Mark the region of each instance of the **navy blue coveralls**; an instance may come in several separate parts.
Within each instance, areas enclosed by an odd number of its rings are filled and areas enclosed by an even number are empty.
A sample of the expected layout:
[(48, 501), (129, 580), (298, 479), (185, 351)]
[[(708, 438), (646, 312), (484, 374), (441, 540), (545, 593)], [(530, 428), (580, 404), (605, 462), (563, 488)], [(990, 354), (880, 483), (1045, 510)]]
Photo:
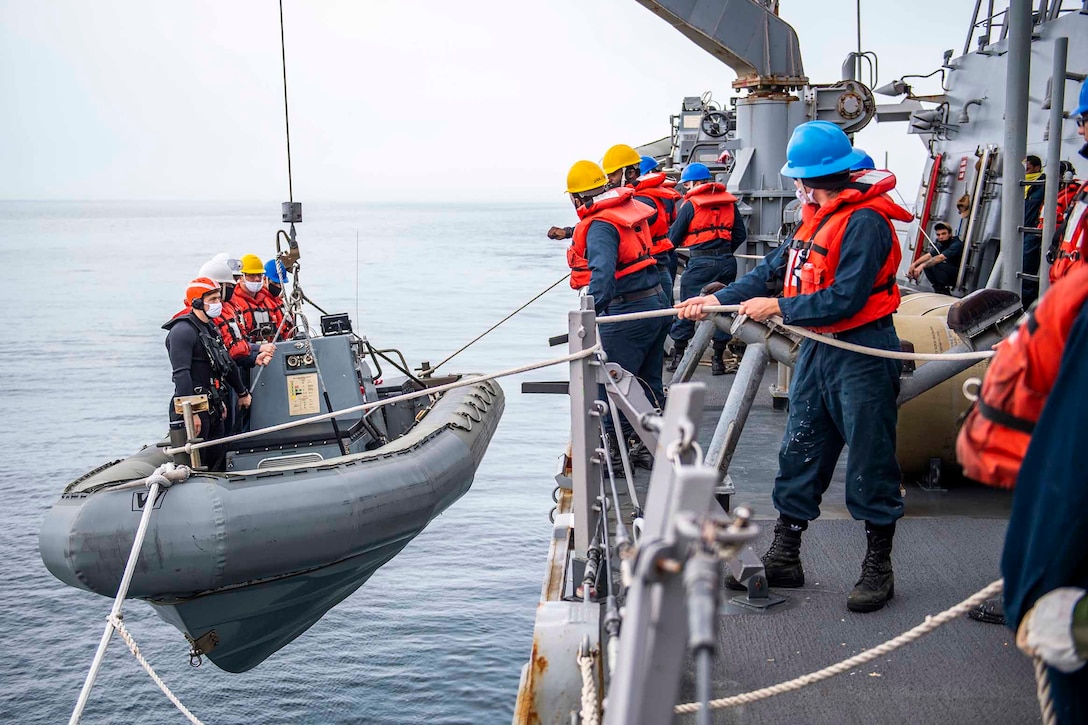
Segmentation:
[[(586, 259), (592, 276), (587, 293), (593, 296), (596, 315), (615, 315), (661, 309), (670, 307), (663, 291), (642, 296), (660, 285), (656, 267), (652, 266), (616, 279), (615, 272), (620, 239), (618, 229), (608, 222), (598, 219), (590, 222), (586, 238)], [(638, 378), (651, 402), (663, 409), (664, 399), (662, 374), (664, 358), (663, 340), (666, 333), (669, 318), (651, 318), (615, 324), (606, 324), (599, 327), (599, 336), (609, 362), (616, 363)], [(626, 437), (630, 437), (633, 431), (625, 419), (622, 426)]]
[[(1025, 201), (1023, 226), (1027, 228), (1035, 228), (1040, 226), (1039, 222), (1044, 202), (1045, 188), (1041, 182), (1045, 182), (1045, 174), (1041, 174), (1036, 181), (1040, 184), (1028, 187)], [(1022, 272), (1033, 275), (1038, 273), (1041, 260), (1041, 233), (1026, 233), (1023, 238)], [(1022, 303), (1025, 310), (1038, 296), (1039, 287), (1037, 281), (1025, 279), (1022, 282)]]
[(937, 264), (924, 268), (923, 273), (931, 284), (935, 292), (943, 294), (950, 294), (950, 288), (955, 285), (963, 252), (964, 242), (957, 236), (951, 236), (943, 245), (939, 242), (933, 242), (941, 254), (945, 255), (945, 260)]
[[(1041, 596), (1056, 588), (1070, 586), (1088, 589), (1088, 483), (1084, 471), (1084, 451), (1085, 432), (1088, 428), (1088, 409), (1083, 392), (1088, 388), (1088, 309), (1087, 305), (1080, 312), (1071, 330), (1064, 349), (1057, 379), (1036, 425), (1018, 476), (1001, 565), (1005, 583), (1004, 602), (1008, 626), (1016, 632), (1024, 616)], [(1088, 723), (1088, 666), (1070, 675), (1048, 667), (1052, 697), (1060, 723)]]
[[(669, 306), (674, 303), (674, 282), (677, 266), (677, 258), (675, 248), (670, 251), (655, 255), (656, 269)], [(640, 196), (636, 194), (632, 199), (649, 206), (655, 210), (654, 214), (646, 221), (650, 227), (657, 223), (658, 214), (654, 198), (646, 196)], [(675, 204), (673, 199), (662, 199), (663, 206), (669, 216), (672, 216)]]
[[(734, 214), (731, 240), (718, 239), (692, 247), (692, 253), (681, 278), (680, 291), (681, 301), (699, 295), (702, 288), (709, 283), (717, 281), (726, 284), (735, 282), (737, 273), (737, 262), (732, 253), (746, 241), (747, 233), (743, 219), (739, 211)], [(681, 205), (676, 218), (669, 231), (669, 239), (678, 250), (687, 236), (694, 215), (694, 206), (686, 201)], [(675, 341), (685, 343), (694, 336), (695, 322), (675, 318), (668, 335)], [(716, 330), (713, 339), (721, 345), (731, 338), (727, 332)]]
[[(801, 346), (791, 379), (789, 416), (779, 455), (779, 473), (775, 481), (773, 502), (786, 521), (802, 525), (818, 517), (823, 493), (827, 490), (844, 443), (848, 448), (846, 479), (846, 503), (853, 518), (881, 526), (892, 524), (904, 514), (900, 491), (901, 473), (895, 457), (895, 449), (900, 363), (844, 350), (806, 339)], [(801, 326), (823, 326), (851, 317), (864, 307), (894, 241), (886, 218), (869, 208), (854, 211), (844, 230), (839, 263), (831, 287), (815, 293), (779, 299), (784, 322)], [(721, 304), (734, 305), (751, 298), (767, 296), (784, 279), (790, 246), (784, 243), (761, 261), (755, 269), (715, 295)], [(889, 317), (835, 335), (838, 339), (869, 347), (900, 351), (900, 343)]]

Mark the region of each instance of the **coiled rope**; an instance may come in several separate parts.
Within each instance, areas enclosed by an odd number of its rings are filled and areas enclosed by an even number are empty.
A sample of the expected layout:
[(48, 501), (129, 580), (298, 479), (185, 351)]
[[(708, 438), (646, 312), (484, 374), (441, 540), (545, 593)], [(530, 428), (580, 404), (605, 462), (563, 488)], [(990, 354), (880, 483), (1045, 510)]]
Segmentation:
[[(888, 654), (914, 641), (951, 621), (960, 617), (973, 608), (1002, 591), (1003, 581), (998, 579), (958, 604), (932, 617), (927, 617), (925, 622), (892, 639), (838, 663), (791, 680), (746, 693), (709, 701), (710, 709), (721, 709), (752, 703), (778, 695), (798, 690), (851, 670)], [(695, 714), (701, 707), (701, 703), (686, 703), (675, 707), (676, 714)]]

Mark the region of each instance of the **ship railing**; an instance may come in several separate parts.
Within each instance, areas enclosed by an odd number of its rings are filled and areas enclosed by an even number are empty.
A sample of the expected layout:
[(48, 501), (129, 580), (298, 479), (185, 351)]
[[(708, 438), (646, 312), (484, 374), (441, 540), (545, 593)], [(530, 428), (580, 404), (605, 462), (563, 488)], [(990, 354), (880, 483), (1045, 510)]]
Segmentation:
[[(982, 51), (989, 45), (1006, 39), (1009, 31), (1008, 16), (1008, 7), (995, 11), (995, 0), (986, 0), (986, 9), (982, 10), (983, 0), (976, 0), (972, 22), (969, 27), (961, 55), (967, 55), (972, 49), (972, 40), (976, 43), (976, 50)], [(1039, 25), (1056, 20), (1063, 14), (1088, 11), (1088, 0), (1038, 0), (1032, 12), (1033, 25)], [(993, 37), (996, 27), (997, 37)], [(1016, 2), (1025, 0), (1010, 0)]]

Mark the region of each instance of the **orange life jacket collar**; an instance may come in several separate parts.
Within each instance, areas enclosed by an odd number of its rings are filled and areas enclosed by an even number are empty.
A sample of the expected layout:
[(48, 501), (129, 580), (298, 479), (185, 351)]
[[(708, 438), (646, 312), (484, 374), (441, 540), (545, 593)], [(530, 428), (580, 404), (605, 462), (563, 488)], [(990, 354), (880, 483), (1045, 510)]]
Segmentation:
[(616, 280), (653, 265), (655, 261), (649, 254), (651, 239), (647, 220), (655, 213), (651, 207), (633, 200), (634, 190), (628, 186), (608, 191), (592, 199), (590, 204), (576, 209), (581, 220), (575, 228), (572, 243), (567, 252), (568, 264), (572, 271), (570, 282), (572, 289), (579, 289), (588, 285), (591, 279), (591, 274), (586, 257), (586, 242), (589, 226), (596, 220), (607, 222), (616, 228), (620, 238), (615, 275)]

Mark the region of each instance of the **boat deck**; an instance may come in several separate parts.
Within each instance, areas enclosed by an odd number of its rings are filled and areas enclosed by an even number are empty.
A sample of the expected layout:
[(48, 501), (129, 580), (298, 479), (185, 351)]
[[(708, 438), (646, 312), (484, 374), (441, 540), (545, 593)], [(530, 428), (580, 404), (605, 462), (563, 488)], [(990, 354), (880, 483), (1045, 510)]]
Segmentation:
[[(788, 600), (762, 613), (728, 603), (729, 590), (720, 611), (719, 653), (714, 672), (714, 697), (725, 697), (778, 683), (822, 668), (884, 642), (971, 595), (996, 579), (1012, 494), (961, 481), (944, 481), (947, 492), (930, 492), (906, 481), (906, 517), (898, 526), (893, 557), (896, 576), (896, 597), (881, 611), (865, 614), (849, 613), (844, 602), (859, 573), (866, 543), (861, 522), (852, 521), (844, 505), (844, 454), (824, 500), (822, 516), (806, 531), (802, 551), (807, 583), (803, 589), (777, 591)], [(746, 706), (715, 712), (715, 723), (871, 723), (875, 721), (929, 723), (1022, 723), (1039, 721), (1031, 662), (1016, 649), (1013, 635), (1007, 628), (963, 618), (869, 665), (798, 691)], [(769, 522), (777, 516), (770, 499), (786, 412), (774, 410), (769, 388), (776, 378), (772, 363), (749, 416), (729, 472), (737, 489), (733, 504), (749, 504), (766, 524), (754, 550), (762, 555), (773, 533)], [(706, 449), (734, 376), (712, 378), (702, 364), (694, 379), (708, 384), (707, 406), (698, 436)], [(682, 702), (694, 699), (693, 667), (689, 661), (681, 690)], [(639, 470), (635, 485), (643, 501), (648, 483), (648, 472)]]

